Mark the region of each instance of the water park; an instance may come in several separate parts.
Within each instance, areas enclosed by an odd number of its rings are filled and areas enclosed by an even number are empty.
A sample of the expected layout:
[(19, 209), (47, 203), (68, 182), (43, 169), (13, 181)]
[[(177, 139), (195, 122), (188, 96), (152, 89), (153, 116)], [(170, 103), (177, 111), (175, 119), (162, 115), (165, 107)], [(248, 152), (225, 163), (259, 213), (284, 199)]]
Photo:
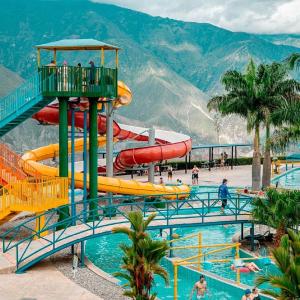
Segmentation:
[[(65, 39), (35, 46), (37, 62), (36, 72), (16, 89), (0, 100), (0, 138), (30, 117), (36, 121), (35, 126), (57, 126), (59, 141), (22, 153), (17, 153), (2, 141), (0, 145), (0, 225), (1, 232), (0, 261), (0, 299), (135, 299), (275, 299), (287, 289), (283, 283), (273, 283), (284, 275), (286, 281), (293, 284), (295, 275), (282, 274), (279, 253), (287, 254), (286, 268), (291, 265), (292, 272), (299, 272), (296, 261), (298, 236), (299, 218), (296, 207), (300, 201), (300, 151), (298, 145), (292, 153), (269, 156), (269, 164), (263, 159), (263, 178), (261, 185), (261, 160), (257, 133), (260, 125), (253, 123), (254, 141), (247, 144), (195, 144), (191, 137), (181, 132), (168, 131), (154, 127), (146, 128), (116, 122), (115, 113), (135, 101), (134, 93), (119, 77), (119, 47), (93, 39)], [(98, 61), (89, 60), (85, 64), (70, 60), (70, 55), (78, 58), (81, 53), (96, 53)], [(210, 100), (208, 109), (228, 110), (221, 95)], [(264, 151), (270, 155), (271, 147), (267, 136)], [(266, 123), (266, 131), (270, 136), (270, 123)], [(240, 106), (240, 115), (247, 115)], [(296, 83), (292, 90), (300, 91)], [(42, 290), (43, 298), (37, 296)], [(287, 297), (279, 299), (299, 299)]]

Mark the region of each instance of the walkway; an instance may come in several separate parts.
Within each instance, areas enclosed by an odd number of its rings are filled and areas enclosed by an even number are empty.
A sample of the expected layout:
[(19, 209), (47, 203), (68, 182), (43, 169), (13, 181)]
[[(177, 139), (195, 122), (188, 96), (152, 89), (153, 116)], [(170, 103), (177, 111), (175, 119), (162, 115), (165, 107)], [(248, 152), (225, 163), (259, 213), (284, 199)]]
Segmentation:
[(18, 300), (22, 299), (31, 300), (51, 300), (55, 299), (72, 300), (101, 300), (103, 299), (93, 294), (75, 283), (66, 277), (49, 262), (45, 262), (40, 264), (35, 268), (23, 274), (4, 274), (0, 275), (0, 298), (7, 300)]
[[(240, 187), (251, 186), (251, 165), (246, 165), (244, 166), (237, 166), (232, 170), (229, 168), (222, 169), (220, 168), (215, 169), (215, 168), (210, 171), (206, 169), (200, 169), (199, 178), (199, 185), (205, 186), (208, 185), (219, 185), (222, 181), (223, 178), (228, 178), (228, 186)], [(179, 170), (174, 172), (173, 177), (172, 183), (176, 183), (176, 181), (179, 177), (185, 184), (192, 184), (191, 175), (191, 170), (188, 170), (188, 173), (186, 175), (184, 170)], [(134, 175), (134, 180), (145, 181), (149, 180), (147, 176), (140, 176)], [(165, 183), (169, 183), (167, 179), (167, 174), (165, 171), (162, 176)], [(160, 176), (155, 176), (155, 182), (158, 183)], [(120, 176), (127, 179), (130, 179), (130, 175)]]

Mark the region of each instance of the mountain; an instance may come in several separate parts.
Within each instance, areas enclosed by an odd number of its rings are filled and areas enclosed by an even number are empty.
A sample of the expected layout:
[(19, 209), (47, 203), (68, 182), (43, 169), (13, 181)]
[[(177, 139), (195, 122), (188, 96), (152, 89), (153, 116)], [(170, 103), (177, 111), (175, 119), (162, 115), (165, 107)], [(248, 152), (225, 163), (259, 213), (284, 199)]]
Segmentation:
[(0, 65), (0, 83), (1, 81), (0, 88), (0, 97), (2, 97), (6, 95), (12, 90), (22, 83), (24, 81), (23, 80), (19, 75)]
[[(291, 53), (300, 51), (297, 44), (298, 36), (266, 36), (229, 31), (209, 24), (186, 22), (153, 16), (112, 5), (94, 3), (84, 0), (41, 1), (37, 0), (13, 0), (0, 3), (0, 63), (25, 78), (29, 77), (36, 69), (36, 55), (33, 45), (66, 38), (95, 38), (121, 47), (120, 60), (120, 79), (124, 80), (132, 90), (134, 98), (131, 105), (118, 111), (118, 118), (137, 125), (141, 122), (147, 126), (153, 125), (162, 128), (183, 132), (192, 136), (196, 143), (215, 142), (217, 138), (215, 131), (215, 121), (207, 111), (206, 104), (209, 98), (222, 90), (220, 79), (223, 73), (229, 69), (243, 70), (250, 57), (259, 62), (281, 61)], [(250, 138), (245, 132), (243, 122), (234, 117), (222, 120), (220, 136), (223, 142), (245, 141)], [(67, 59), (69, 64), (81, 62), (85, 65), (90, 58), (99, 61), (99, 53), (58, 54), (58, 60)], [(51, 57), (47, 54), (42, 56), (43, 62), (48, 63)], [(292, 39), (293, 43), (277, 41)], [(108, 64), (113, 59), (108, 57)], [(49, 139), (53, 137), (52, 132)]]

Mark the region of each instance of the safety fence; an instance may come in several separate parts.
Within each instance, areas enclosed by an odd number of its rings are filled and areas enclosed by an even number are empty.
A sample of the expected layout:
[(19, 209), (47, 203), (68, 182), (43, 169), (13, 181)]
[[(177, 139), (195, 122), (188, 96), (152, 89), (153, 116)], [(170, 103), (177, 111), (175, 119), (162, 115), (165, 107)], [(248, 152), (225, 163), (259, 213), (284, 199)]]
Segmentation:
[[(6, 232), (2, 235), (3, 243), (3, 249), (5, 252), (15, 248), (16, 252), (16, 262), (18, 267), (30, 262), (33, 258), (38, 260), (38, 255), (50, 255), (56, 251), (82, 240), (111, 232), (111, 226), (128, 223), (127, 217), (128, 211), (141, 211), (145, 217), (152, 213), (156, 213), (153, 225), (150, 229), (166, 228), (182, 226), (196, 226), (217, 224), (242, 223), (251, 222), (251, 198), (237, 194), (232, 194), (231, 198), (228, 202), (228, 206), (224, 213), (220, 210), (221, 202), (216, 193), (208, 192), (204, 193), (198, 193), (188, 198), (182, 199), (180, 194), (174, 195), (174, 199), (166, 200), (166, 197), (170, 197), (170, 194), (147, 196), (128, 196), (102, 197), (88, 201), (90, 202), (81, 201), (63, 206), (59, 208), (54, 208), (27, 220)], [(98, 204), (97, 208), (92, 210), (88, 210), (88, 204), (93, 202)], [(40, 243), (38, 249), (34, 243), (35, 239), (39, 239), (43, 242)], [(71, 211), (71, 215), (65, 213), (65, 216), (58, 219), (58, 214)], [(30, 225), (35, 222), (41, 225), (34, 228)], [(27, 236), (23, 237), (26, 232)]]

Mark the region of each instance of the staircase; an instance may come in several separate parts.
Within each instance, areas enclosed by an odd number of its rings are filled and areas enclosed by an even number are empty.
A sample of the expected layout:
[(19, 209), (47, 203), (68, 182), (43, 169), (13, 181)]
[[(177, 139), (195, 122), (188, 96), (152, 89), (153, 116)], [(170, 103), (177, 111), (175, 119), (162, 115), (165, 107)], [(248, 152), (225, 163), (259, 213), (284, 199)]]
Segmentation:
[(22, 84), (16, 89), (11, 93), (0, 100), (0, 137), (1, 137), (15, 127), (27, 119), (47, 105), (55, 99), (52, 97), (46, 97), (42, 96), (40, 74), (36, 74)]
[[(18, 213), (24, 211), (29, 211), (35, 213), (42, 212), (68, 203), (68, 178), (60, 178), (44, 177), (37, 173), (30, 165), (23, 161), (19, 155), (14, 152), (5, 144), (0, 144), (0, 182), (2, 186), (0, 189), (0, 225), (8, 221)], [(22, 171), (25, 170), (29, 173), (35, 175), (30, 177)]]

